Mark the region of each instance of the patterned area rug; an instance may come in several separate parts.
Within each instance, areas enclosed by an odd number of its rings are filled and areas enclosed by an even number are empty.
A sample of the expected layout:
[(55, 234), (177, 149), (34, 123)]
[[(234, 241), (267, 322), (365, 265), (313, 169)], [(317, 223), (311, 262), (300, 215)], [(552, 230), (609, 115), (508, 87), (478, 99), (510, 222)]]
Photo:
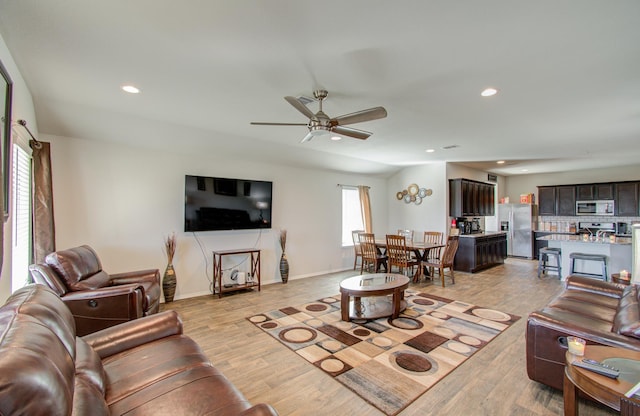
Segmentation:
[[(395, 415), (515, 322), (520, 318), (500, 311), (480, 307), (467, 303), (408, 290), (404, 292), (407, 308), (398, 319), (383, 318), (367, 321), (345, 322), (341, 320), (339, 295), (252, 316), (247, 319), (333, 378), (352, 390), (387, 415)], [(363, 298), (364, 308), (384, 298)]]

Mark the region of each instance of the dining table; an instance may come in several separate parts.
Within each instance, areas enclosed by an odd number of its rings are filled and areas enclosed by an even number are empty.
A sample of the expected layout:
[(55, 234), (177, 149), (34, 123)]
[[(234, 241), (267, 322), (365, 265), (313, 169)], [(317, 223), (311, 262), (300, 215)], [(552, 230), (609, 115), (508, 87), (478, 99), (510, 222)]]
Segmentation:
[[(428, 258), (430, 250), (445, 247), (445, 244), (425, 242), (407, 241), (406, 242), (407, 251), (414, 252), (415, 258), (421, 261), (426, 261)], [(375, 239), (376, 247), (383, 256), (386, 252), (387, 244), (386, 239)], [(430, 276), (427, 266), (423, 269), (419, 267), (415, 277), (414, 278), (415, 280), (419, 279), (420, 275)]]

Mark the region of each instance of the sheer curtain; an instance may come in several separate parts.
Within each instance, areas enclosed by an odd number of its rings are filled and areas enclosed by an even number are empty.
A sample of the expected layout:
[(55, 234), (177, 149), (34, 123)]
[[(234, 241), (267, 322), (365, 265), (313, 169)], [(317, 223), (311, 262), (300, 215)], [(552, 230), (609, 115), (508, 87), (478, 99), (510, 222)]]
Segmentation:
[(47, 254), (55, 251), (55, 230), (53, 204), (53, 195), (51, 166), (50, 143), (32, 140), (29, 143), (33, 151), (32, 155), (33, 171), (33, 256), (34, 262), (42, 262)]
[(366, 234), (367, 233), (373, 233), (372, 228), (372, 219), (370, 202), (369, 191), (369, 187), (367, 186), (359, 185), (358, 187), (363, 221)]

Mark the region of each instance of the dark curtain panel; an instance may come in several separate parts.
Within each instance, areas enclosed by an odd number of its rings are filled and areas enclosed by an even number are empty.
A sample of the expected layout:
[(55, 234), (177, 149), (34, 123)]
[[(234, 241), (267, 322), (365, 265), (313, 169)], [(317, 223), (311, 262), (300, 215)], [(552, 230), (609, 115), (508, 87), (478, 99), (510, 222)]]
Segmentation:
[(33, 187), (32, 191), (33, 215), (33, 261), (37, 263), (42, 262), (47, 254), (55, 251), (55, 233), (52, 180), (50, 149), (50, 143), (31, 140), (29, 145), (33, 149), (32, 155), (33, 177), (32, 181)]

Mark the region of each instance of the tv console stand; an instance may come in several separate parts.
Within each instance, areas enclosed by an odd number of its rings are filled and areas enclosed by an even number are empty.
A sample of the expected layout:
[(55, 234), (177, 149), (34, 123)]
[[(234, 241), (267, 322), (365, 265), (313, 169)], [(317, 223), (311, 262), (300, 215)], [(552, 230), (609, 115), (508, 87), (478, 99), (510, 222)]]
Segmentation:
[[(257, 287), (259, 292), (261, 288), (260, 265), (260, 249), (236, 249), (232, 250), (227, 250), (213, 251), (213, 269), (214, 287), (213, 292), (215, 296), (216, 292), (221, 299), (223, 293), (239, 291), (255, 287)], [(250, 264), (250, 275), (245, 275), (245, 281), (241, 283), (227, 285), (223, 285), (222, 280), (223, 275), (222, 260), (223, 256), (238, 255), (244, 255), (249, 256)]]

